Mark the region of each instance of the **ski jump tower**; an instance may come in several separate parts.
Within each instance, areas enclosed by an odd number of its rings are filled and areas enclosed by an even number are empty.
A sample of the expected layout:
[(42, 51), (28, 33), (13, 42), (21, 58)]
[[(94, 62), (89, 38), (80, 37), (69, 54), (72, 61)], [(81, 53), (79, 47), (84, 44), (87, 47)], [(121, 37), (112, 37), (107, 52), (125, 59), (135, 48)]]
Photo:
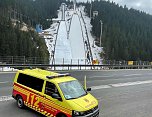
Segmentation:
[(76, 0), (73, 0), (74, 10), (75, 12), (76, 10)]
[(67, 4), (63, 3), (61, 5), (62, 12), (62, 16), (61, 20), (64, 21), (65, 21), (65, 15), (66, 5)]

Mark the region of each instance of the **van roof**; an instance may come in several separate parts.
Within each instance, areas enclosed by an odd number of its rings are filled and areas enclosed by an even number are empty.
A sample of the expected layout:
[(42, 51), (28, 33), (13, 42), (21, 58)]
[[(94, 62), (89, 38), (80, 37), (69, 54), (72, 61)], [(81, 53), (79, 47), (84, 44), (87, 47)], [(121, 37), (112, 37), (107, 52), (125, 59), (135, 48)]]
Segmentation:
[(72, 77), (67, 75), (68, 74), (61, 74), (49, 71), (36, 68), (37, 69), (28, 69), (20, 70), (17, 72), (32, 76), (45, 80), (54, 82), (55, 83), (67, 82), (68, 81), (76, 80), (76, 79)]

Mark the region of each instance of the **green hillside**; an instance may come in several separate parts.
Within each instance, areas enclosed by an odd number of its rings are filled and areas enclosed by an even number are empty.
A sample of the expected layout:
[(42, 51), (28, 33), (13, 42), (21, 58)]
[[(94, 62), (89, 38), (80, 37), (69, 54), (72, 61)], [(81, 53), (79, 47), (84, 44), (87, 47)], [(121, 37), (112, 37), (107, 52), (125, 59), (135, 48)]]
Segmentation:
[[(57, 17), (57, 8), (58, 10), (61, 3), (61, 0), (0, 0), (0, 56), (18, 56), (35, 57), (39, 57), (47, 60), (41, 60), (44, 61), (48, 60), (49, 56), (49, 55), (45, 42), (46, 41), (38, 36), (38, 35), (34, 30), (36, 24), (41, 24), (46, 28), (50, 26), (51, 22), (49, 22), (45, 19), (50, 19), (56, 17)], [(21, 31), (21, 29), (23, 22), (27, 24), (28, 30), (29, 31)], [(15, 21), (15, 26), (14, 24)]]
[[(108, 2), (110, 1), (97, 1), (97, 0), (93, 2), (92, 7), (92, 11), (98, 11), (99, 15), (93, 19), (92, 18), (91, 24), (93, 25), (92, 32), (96, 37), (97, 44), (99, 47), (100, 27), (100, 20), (102, 20), (103, 24), (103, 33), (101, 41), (102, 41), (102, 45), (104, 49), (104, 55), (105, 59), (112, 60), (145, 60), (152, 61), (152, 16), (140, 11), (133, 9), (129, 9), (125, 6), (118, 6), (120, 5), (113, 3)], [(90, 5), (91, 4), (87, 3), (85, 4), (88, 15), (90, 14)]]

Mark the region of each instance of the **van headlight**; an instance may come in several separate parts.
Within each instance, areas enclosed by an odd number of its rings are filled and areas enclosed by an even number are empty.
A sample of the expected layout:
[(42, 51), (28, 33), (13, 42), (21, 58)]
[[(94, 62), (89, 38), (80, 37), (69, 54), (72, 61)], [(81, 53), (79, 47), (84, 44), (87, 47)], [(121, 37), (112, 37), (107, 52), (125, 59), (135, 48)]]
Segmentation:
[(72, 115), (77, 116), (82, 116), (86, 113), (85, 112), (81, 112), (73, 110)]

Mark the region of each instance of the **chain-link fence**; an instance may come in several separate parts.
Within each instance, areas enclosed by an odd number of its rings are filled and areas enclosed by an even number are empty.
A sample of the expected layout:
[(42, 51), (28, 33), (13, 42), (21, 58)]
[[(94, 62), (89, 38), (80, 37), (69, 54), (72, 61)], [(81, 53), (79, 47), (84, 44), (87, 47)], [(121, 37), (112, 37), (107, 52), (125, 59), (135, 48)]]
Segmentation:
[(65, 64), (74, 65), (72, 64), (77, 65), (90, 65), (94, 64), (99, 65), (152, 65), (152, 62), (150, 61), (129, 61), (121, 60), (123, 61), (109, 60), (105, 60), (99, 59), (93, 60), (91, 63), (89, 60), (85, 59), (70, 59), (58, 58), (54, 58), (53, 62), (50, 58), (50, 60), (47, 58), (33, 57), (17, 56), (0, 56), (0, 64), (63, 64), (63, 65)]
[(49, 64), (49, 59), (45, 58), (36, 57), (32, 57), (18, 56), (5, 56), (7, 57), (3, 56), (0, 56), (0, 64)]
[(152, 62), (150, 61), (128, 61), (122, 60), (122, 61), (108, 60), (104, 60), (103, 59), (102, 64), (109, 65), (152, 65)]

